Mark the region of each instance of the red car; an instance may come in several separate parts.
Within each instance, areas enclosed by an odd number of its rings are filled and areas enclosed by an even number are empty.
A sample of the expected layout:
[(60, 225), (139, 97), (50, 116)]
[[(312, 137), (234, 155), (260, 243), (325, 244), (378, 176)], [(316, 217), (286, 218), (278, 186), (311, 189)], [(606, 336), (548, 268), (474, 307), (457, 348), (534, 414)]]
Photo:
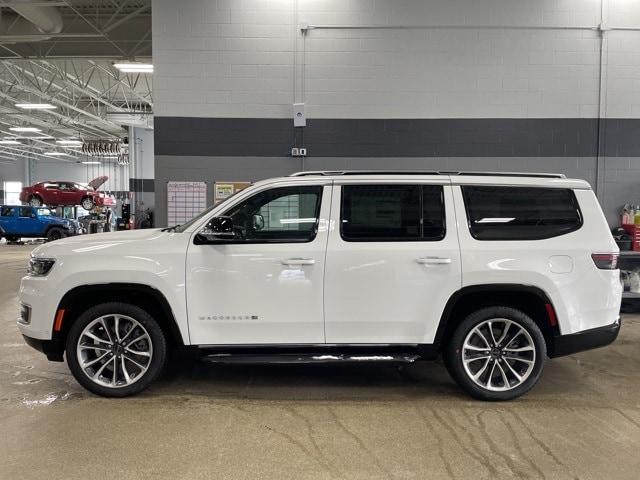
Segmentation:
[(115, 206), (116, 202), (114, 197), (103, 192), (98, 192), (97, 189), (109, 179), (105, 175), (90, 181), (86, 187), (75, 182), (63, 181), (47, 181), (38, 183), (32, 186), (23, 188), (19, 198), (21, 202), (37, 207), (44, 205), (53, 206), (58, 206), (79, 205), (86, 210), (91, 210), (96, 206)]

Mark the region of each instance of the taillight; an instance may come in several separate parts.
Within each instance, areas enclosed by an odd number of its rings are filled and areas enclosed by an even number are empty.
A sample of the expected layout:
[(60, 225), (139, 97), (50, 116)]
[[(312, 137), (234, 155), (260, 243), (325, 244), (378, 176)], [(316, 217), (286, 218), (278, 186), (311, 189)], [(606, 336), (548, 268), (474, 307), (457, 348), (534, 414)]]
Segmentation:
[(617, 268), (619, 253), (593, 253), (591, 256), (595, 264), (598, 269), (613, 270)]

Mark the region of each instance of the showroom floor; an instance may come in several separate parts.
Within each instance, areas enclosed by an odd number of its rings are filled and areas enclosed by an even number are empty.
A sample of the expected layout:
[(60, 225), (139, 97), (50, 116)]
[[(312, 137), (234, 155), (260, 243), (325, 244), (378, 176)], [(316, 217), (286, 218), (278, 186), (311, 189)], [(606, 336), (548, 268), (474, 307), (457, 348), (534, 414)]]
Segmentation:
[(1, 245), (0, 260), (0, 478), (43, 479), (107, 478), (234, 479), (327, 479), (331, 478), (386, 479), (462, 478), (637, 479), (640, 462), (640, 316), (627, 314), (619, 340), (611, 347), (549, 362), (541, 382), (528, 396), (510, 403), (492, 404), (472, 401), (455, 387), (440, 364), (415, 365), (403, 373), (391, 366), (218, 366), (186, 361), (139, 397), (120, 400), (103, 399), (89, 394), (76, 384), (64, 363), (48, 363), (43, 356), (24, 344), (15, 326), (17, 289), (31, 247)]

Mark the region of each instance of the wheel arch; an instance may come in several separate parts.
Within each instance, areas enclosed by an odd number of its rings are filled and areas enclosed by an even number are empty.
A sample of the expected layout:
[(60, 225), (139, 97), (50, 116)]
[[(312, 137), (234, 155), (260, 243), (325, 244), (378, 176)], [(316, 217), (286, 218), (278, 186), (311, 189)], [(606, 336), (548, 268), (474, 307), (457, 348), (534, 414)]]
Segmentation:
[(160, 325), (170, 346), (179, 347), (184, 346), (184, 341), (177, 325), (173, 311), (165, 296), (158, 290), (147, 285), (132, 283), (108, 283), (106, 284), (82, 285), (69, 290), (59, 302), (56, 313), (64, 309), (62, 327), (58, 332), (54, 323), (53, 338), (57, 339), (63, 345), (71, 326), (78, 317), (90, 307), (102, 303), (114, 301), (128, 303), (138, 306), (148, 312)]
[(49, 224), (47, 225), (46, 226), (44, 232), (45, 237), (51, 229), (56, 228), (63, 230), (63, 231), (67, 229), (64, 226), (56, 224)]
[(452, 295), (444, 308), (434, 340), (434, 344), (440, 352), (447, 344), (456, 327), (468, 314), (481, 308), (492, 306), (506, 306), (518, 309), (529, 315), (542, 331), (548, 352), (554, 337), (559, 334), (559, 330), (555, 307), (546, 292), (536, 286), (517, 284), (483, 284), (464, 287)]

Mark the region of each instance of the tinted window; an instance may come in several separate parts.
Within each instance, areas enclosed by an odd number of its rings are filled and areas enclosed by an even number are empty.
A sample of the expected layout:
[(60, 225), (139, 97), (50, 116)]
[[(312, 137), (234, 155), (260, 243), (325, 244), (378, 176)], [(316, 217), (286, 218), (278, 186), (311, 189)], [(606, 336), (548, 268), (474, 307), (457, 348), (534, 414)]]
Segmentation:
[(20, 207), (20, 211), (19, 216), (22, 217), (31, 217), (32, 211), (31, 207)]
[(300, 186), (277, 188), (261, 192), (251, 197), (229, 211), (225, 214), (232, 218), (237, 241), (254, 242), (293, 242), (312, 241), (316, 234), (322, 193), (322, 186)]
[(16, 207), (12, 207), (7, 206), (0, 208), (0, 216), (14, 216), (16, 211)]
[(347, 185), (342, 187), (341, 218), (341, 231), (343, 239), (350, 241), (403, 241), (438, 240), (444, 237), (444, 222), (443, 191), (441, 186), (400, 185)]
[(471, 233), (478, 240), (531, 240), (548, 238), (564, 234), (578, 229), (582, 223), (581, 215), (573, 191), (568, 189), (488, 186), (466, 186), (462, 188)]

